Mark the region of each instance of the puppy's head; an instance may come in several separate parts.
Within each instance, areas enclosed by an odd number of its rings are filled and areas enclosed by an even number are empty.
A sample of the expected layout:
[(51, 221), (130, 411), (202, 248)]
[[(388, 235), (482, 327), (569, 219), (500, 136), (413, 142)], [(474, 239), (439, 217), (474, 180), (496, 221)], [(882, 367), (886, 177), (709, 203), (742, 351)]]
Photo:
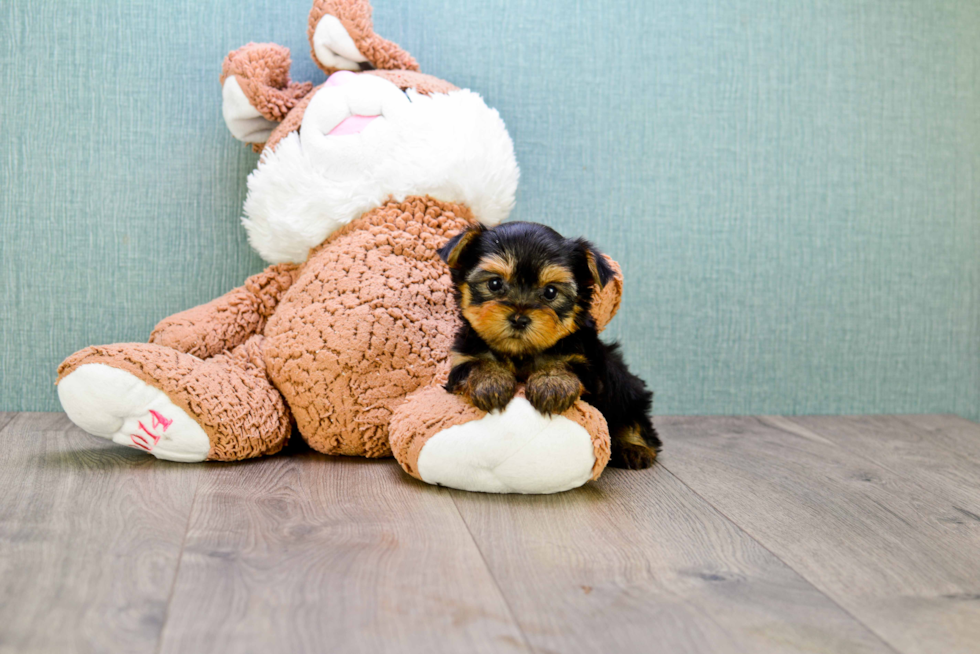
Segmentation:
[(489, 229), (478, 224), (454, 237), (438, 252), (450, 268), (457, 299), (465, 319), (492, 349), (510, 356), (530, 355), (548, 349), (563, 338), (577, 331), (588, 319), (593, 287), (603, 287), (614, 275), (603, 257), (588, 241), (566, 239), (549, 227), (535, 223), (511, 222)]

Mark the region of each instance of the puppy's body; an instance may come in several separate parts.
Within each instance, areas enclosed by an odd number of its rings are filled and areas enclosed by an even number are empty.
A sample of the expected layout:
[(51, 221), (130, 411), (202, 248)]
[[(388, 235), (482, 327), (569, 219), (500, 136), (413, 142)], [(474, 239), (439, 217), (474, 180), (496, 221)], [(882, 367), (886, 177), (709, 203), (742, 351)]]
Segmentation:
[(649, 416), (652, 398), (643, 381), (628, 371), (617, 346), (601, 342), (589, 311), (594, 287), (606, 284), (613, 275), (601, 254), (585, 240), (568, 240), (544, 225), (515, 222), (488, 229), (477, 226), (453, 238), (440, 252), (450, 267), (463, 320), (453, 347), (453, 365), (446, 387), (448, 391), (465, 395), (476, 406), (487, 411), (504, 408), (513, 397), (519, 382), (524, 382), (526, 397), (540, 413), (561, 414), (581, 395), (605, 416), (612, 440), (612, 465), (629, 468), (644, 468), (652, 465), (661, 444)]

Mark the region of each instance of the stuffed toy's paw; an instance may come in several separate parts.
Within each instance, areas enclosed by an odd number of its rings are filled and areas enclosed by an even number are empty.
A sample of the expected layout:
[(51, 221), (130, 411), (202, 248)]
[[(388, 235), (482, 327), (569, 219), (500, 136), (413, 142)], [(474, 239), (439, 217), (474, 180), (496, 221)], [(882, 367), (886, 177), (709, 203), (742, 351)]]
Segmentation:
[(101, 363), (90, 363), (78, 367), (60, 381), (58, 387), (59, 399), (69, 418), (88, 433), (108, 439), (117, 444), (144, 450), (159, 459), (183, 462), (205, 461), (210, 449), (209, 438), (199, 425), (161, 391), (129, 373)]
[(610, 441), (605, 421), (597, 410), (580, 400), (561, 415), (545, 416), (535, 410), (520, 391), (503, 410), (486, 413), (439, 386), (429, 386), (412, 394), (395, 410), (389, 429), (392, 450), (400, 465), (411, 475), (425, 482), (463, 490), (499, 493), (548, 494), (572, 489), (598, 477), (610, 457)]
[(244, 343), (228, 351), (205, 360), (161, 345), (133, 343), (88, 347), (70, 356), (59, 367), (58, 391), (60, 400), (69, 418), (88, 433), (145, 451), (160, 459), (183, 462), (210, 460), (240, 460), (279, 452), (290, 436), (290, 413), (267, 377), (260, 357), (261, 337), (253, 336)]

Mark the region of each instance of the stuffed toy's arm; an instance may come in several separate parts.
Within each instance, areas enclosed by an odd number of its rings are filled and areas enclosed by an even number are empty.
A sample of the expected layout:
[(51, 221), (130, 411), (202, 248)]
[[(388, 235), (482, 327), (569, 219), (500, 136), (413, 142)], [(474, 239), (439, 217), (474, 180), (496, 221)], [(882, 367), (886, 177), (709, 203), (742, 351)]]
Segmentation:
[(261, 273), (248, 278), (243, 286), (235, 289), (212, 301), (173, 315), (159, 322), (151, 334), (149, 342), (165, 346), (205, 359), (238, 346), (254, 334), (260, 333), (283, 295), (295, 280), (298, 267), (291, 264), (279, 264), (271, 266)]
[(220, 80), (222, 85), (223, 115), (227, 126), (235, 138), (253, 144), (263, 144), (275, 128), (286, 116), (292, 108), (312, 90), (312, 82), (297, 83), (290, 80), (289, 73), (291, 62), (289, 49), (275, 44), (261, 44), (251, 43), (228, 54), (223, 62)]

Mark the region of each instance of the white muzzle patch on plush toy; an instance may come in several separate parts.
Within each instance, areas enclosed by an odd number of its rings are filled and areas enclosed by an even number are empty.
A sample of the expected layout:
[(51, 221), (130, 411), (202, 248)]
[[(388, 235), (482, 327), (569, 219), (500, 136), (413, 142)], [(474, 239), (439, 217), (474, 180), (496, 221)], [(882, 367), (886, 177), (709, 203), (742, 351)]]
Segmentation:
[(498, 113), (486, 105), (477, 93), (462, 89), (445, 94), (421, 95), (410, 88), (406, 93), (387, 80), (372, 75), (341, 72), (318, 91), (305, 111), (300, 130), (284, 137), (272, 151), (265, 150), (257, 168), (249, 177), (244, 222), (252, 247), (266, 260), (273, 263), (304, 262), (310, 249), (320, 244), (335, 230), (391, 198), (399, 201), (410, 195), (428, 195), (443, 201), (466, 204), (480, 222), (492, 227), (506, 218), (513, 207), (519, 174), (511, 140)]

